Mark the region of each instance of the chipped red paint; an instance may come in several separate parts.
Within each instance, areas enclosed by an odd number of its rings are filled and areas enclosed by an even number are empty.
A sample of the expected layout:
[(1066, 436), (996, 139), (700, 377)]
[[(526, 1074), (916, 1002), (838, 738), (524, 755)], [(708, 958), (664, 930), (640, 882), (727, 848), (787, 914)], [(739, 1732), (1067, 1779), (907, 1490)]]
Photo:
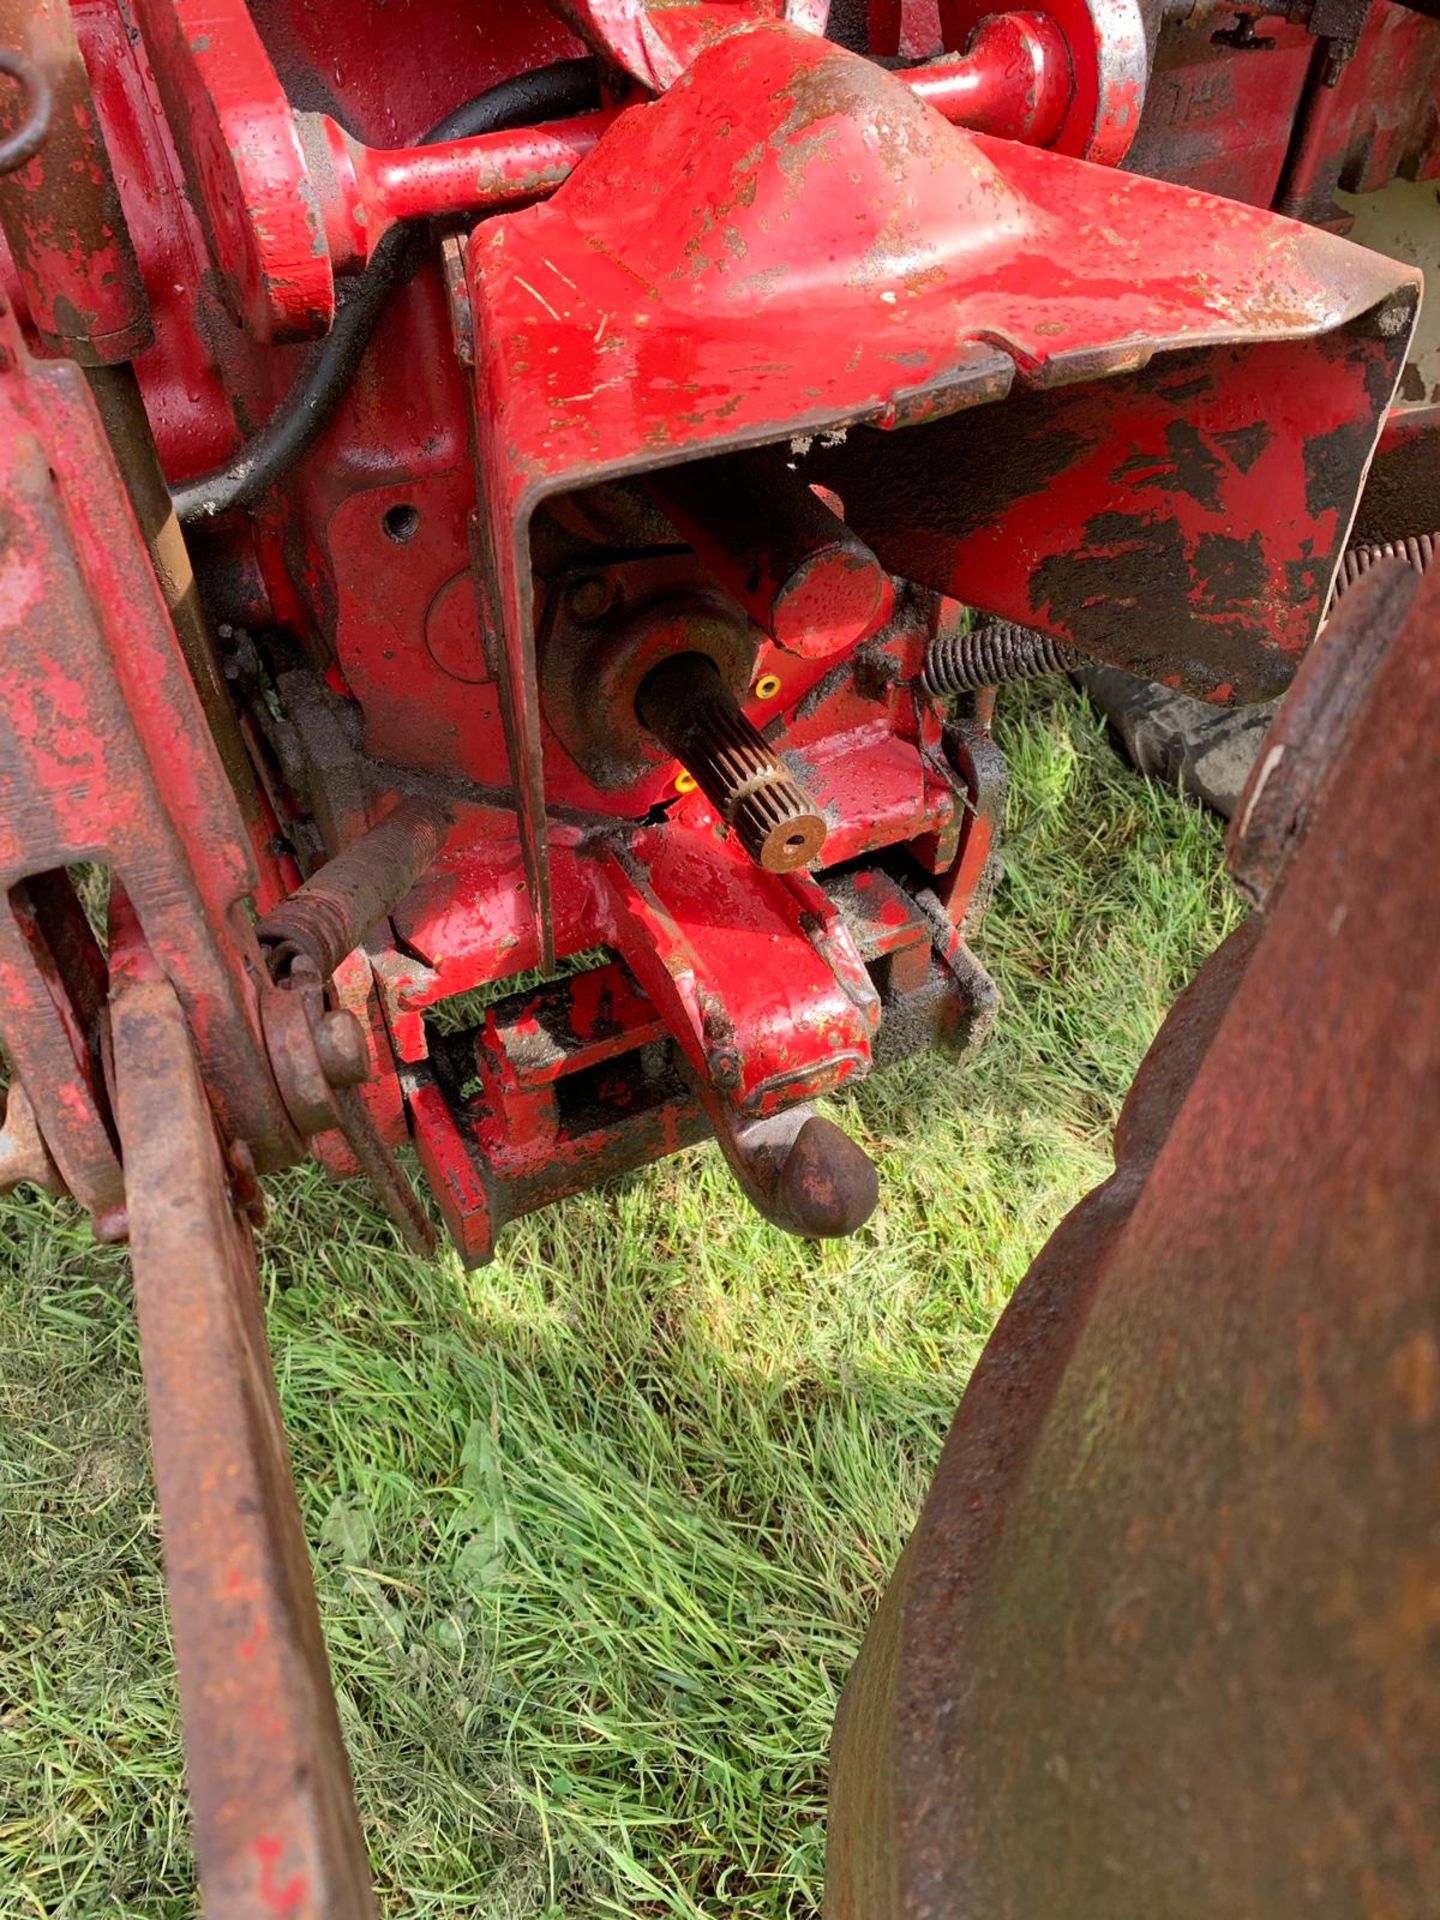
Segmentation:
[[(0, 1030), (20, 1084), (0, 1161), (69, 1188), (114, 1236), (133, 1174), (138, 1290), (207, 1904), (223, 1920), (369, 1913), (283, 1461), (264, 1364), (247, 1246), (261, 1172), (308, 1155), (386, 1183), (384, 1148), (411, 1138), (463, 1257), (484, 1261), (507, 1220), (701, 1139), (716, 1138), (755, 1206), (793, 1232), (849, 1231), (874, 1202), (874, 1168), (807, 1104), (921, 1044), (966, 1052), (995, 1016), (996, 991), (968, 947), (994, 875), (1005, 778), (983, 692), (948, 716), (921, 681), (928, 643), (967, 603), (1223, 700), (1279, 687), (1314, 634), (1413, 321), (1414, 275), (1266, 212), (1298, 151), (1306, 191), (1434, 168), (1435, 24), (1380, 1), (1324, 117), (1305, 119), (1309, 36), (1283, 21), (1262, 63), (1201, 22), (1162, 27), (1154, 80), (1133, 0), (1069, 0), (997, 15), (968, 0), (873, 0), (835, 28), (923, 66), (892, 72), (824, 38), (819, 0), (456, 0), (442, 9), (348, 9), (320, 0), (137, 0), (140, 36), (115, 0), (78, 0), (73, 12), (96, 110), (0, 184), (15, 255), (0, 254), (0, 463), (6, 485), (0, 779), (20, 799), (0, 822)], [(253, 506), (194, 532), (195, 578), (228, 649), (214, 689), (258, 769), (258, 796), (215, 751), (154, 575), (77, 369), (27, 358), (20, 332), (100, 366), (129, 358), (171, 483), (222, 463), (270, 414), (336, 309), (336, 276), (360, 273), (393, 223), (431, 220), (446, 236), (399, 287), (316, 446)], [(701, 652), (824, 830), (823, 871), (762, 871), (648, 725), (640, 688), (659, 662)], [(438, 823), (403, 873), (387, 856), (369, 898), (394, 912), (348, 916), (324, 953), (328, 1002), (276, 1001), (253, 922), (401, 804)], [(464, 98), (589, 45), (604, 51), (604, 111), (432, 148), (413, 144)], [(1381, 454), (1370, 531), (1434, 498), (1431, 421)], [(442, 1034), (426, 1013), (461, 993), (603, 945), (604, 966), (492, 1002), (468, 1031)], [(111, 975), (63, 869), (103, 860), (119, 880)], [(183, 1222), (215, 1258), (169, 1319)], [(322, 1074), (312, 1018), (328, 1027), (340, 1065)], [(36, 29), (58, 34), (64, 9), (42, 0)], [(77, 155), (92, 192), (64, 191)], [(27, 10), (0, 0), (17, 43)]]
[(116, 929), (121, 976), (111, 1006), (115, 1120), (127, 1170), (132, 1266), (174, 1644), (188, 1741), (187, 1779), (194, 1809), (199, 1873), (208, 1920), (374, 1920), (365, 1851), (353, 1802), (269, 1362), (250, 1229), (234, 1212), (216, 1132), (181, 1000), (152, 964), (130, 965), (126, 949), (142, 937)]
[(328, 329), (336, 310), (333, 274), (324, 242), (323, 222), (296, 121), (244, 0), (136, 0), (135, 14), (144, 36), (152, 71), (183, 161), (191, 198), (201, 218), (231, 313), (262, 343), (309, 338)]
[(257, 1893), (262, 1906), (278, 1920), (296, 1920), (305, 1910), (310, 1898), (309, 1880), (304, 1871), (297, 1870), (286, 1879), (280, 1879), (285, 1843), (279, 1836), (266, 1834), (258, 1837), (252, 1845), (259, 1867)]
[[(975, 502), (931, 492), (941, 472), (965, 469), (985, 434), (977, 416), (958, 415), (932, 431), (929, 452), (897, 487), (877, 471), (862, 474), (848, 449), (820, 458), (819, 471), (848, 494), (854, 522), (890, 566), (952, 594), (963, 580), (967, 596), (992, 613), (1031, 624), (1107, 659), (1209, 696), (1222, 684), (1247, 701), (1280, 692), (1318, 627), (1354, 511), (1363, 467), (1399, 370), (1393, 344), (1363, 309), (1363, 295), (1351, 324), (1339, 334), (1219, 351), (1202, 377), (1183, 359), (1161, 360), (1109, 383), (1033, 393), (1011, 406), (1012, 436), (991, 454), (985, 493)], [(923, 533), (915, 531), (914, 503), (921, 488), (933, 501)], [(1050, 471), (1052, 452), (1066, 449), (1064, 470)]]
[[(50, 132), (37, 154), (22, 168), (0, 176), (0, 212), (12, 237), (11, 251), (29, 315), (48, 348), (96, 366), (127, 359), (150, 343), (151, 324), (140, 272), (124, 221), (106, 144), (96, 120), (89, 82), (66, 0), (4, 0), (0, 7), (0, 41), (27, 49), (46, 74), (54, 99)], [(7, 82), (0, 94), (0, 126), (8, 133), (22, 105), (17, 89)]]

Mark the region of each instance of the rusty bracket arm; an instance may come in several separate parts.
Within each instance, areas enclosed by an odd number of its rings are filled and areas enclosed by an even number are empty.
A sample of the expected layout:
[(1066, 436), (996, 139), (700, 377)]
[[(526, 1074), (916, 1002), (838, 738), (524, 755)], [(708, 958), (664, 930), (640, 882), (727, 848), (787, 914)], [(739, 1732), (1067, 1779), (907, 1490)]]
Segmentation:
[(134, 1282), (201, 1882), (207, 1920), (373, 1920), (375, 1911), (265, 1339), (251, 1232), (234, 1212), (221, 1153), (181, 1004), (172, 986), (151, 968), (150, 977), (125, 978), (111, 1001), (116, 1113), (126, 1173)]

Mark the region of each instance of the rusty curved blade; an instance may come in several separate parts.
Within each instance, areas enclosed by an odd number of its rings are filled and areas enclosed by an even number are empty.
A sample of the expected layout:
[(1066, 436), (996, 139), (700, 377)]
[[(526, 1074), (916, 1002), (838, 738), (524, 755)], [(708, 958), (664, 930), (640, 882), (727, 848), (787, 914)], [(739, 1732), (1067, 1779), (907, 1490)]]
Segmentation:
[(168, 981), (126, 979), (112, 1001), (116, 1110), (125, 1169), (135, 1291), (204, 1909), (208, 1920), (374, 1920), (369, 1870), (334, 1702), (309, 1565), (266, 1344), (251, 1232), (233, 1212), (224, 1164), (179, 1001)]
[[(1132, 1090), (1116, 1136), (1116, 1174), (1061, 1224), (1004, 1314), (961, 1405), (925, 1508), (852, 1677), (837, 1727), (827, 1877), (828, 1920), (1279, 1920), (1426, 1920), (1440, 1911), (1440, 1221), (1440, 876), (1440, 573), (1419, 585), (1403, 570), (1342, 603), (1291, 695), (1327, 750), (1328, 778), (1276, 726), (1234, 830), (1265, 908), (1213, 959), (1167, 1021)], [(1364, 638), (1375, 666), (1365, 699), (1329, 668)]]

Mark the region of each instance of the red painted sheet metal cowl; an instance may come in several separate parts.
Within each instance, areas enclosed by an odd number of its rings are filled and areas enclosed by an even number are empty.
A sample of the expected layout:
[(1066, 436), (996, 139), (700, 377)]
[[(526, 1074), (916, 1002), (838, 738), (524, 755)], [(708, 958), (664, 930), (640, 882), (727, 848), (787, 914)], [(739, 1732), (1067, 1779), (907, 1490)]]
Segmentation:
[(1354, 318), (1418, 276), (1334, 237), (1182, 189), (969, 134), (946, 123), (885, 72), (823, 41), (777, 26), (732, 39), (703, 55), (663, 101), (622, 116), (581, 171), (547, 205), (482, 226), (470, 247), (479, 308), (516, 322), (515, 332), (487, 329), (489, 382), (528, 451), (527, 480), (606, 464), (644, 447), (659, 465), (668, 454), (846, 421), (888, 422), (937, 404), (993, 395), (1013, 374), (1038, 385), (1140, 365), (1159, 349), (1318, 335)]
[[(1419, 276), (1332, 236), (1197, 193), (955, 129), (882, 68), (778, 23), (728, 38), (704, 52), (661, 100), (623, 114), (571, 180), (545, 205), (480, 226), (469, 245), (491, 598), (506, 646), (512, 763), (527, 769), (520, 814), (531, 888), (542, 925), (549, 914), (527, 522), (544, 495), (737, 447), (781, 440), (841, 495), (849, 523), (894, 572), (1217, 698), (1252, 698), (1282, 686), (1318, 625), (1361, 481), (1413, 327)], [(1019, 437), (1002, 460), (1012, 409), (967, 427), (964, 411), (1014, 390), (1042, 406), (1015, 417)], [(850, 428), (939, 422), (920, 435), (854, 435)], [(1078, 553), (1098, 556), (1083, 581), (1065, 572)]]

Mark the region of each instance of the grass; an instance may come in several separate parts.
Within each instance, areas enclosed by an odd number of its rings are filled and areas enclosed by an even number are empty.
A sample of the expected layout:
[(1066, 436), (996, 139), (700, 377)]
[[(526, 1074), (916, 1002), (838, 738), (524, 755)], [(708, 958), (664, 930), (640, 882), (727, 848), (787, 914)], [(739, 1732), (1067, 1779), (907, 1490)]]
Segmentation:
[[(960, 1074), (932, 1058), (881, 1075), (835, 1109), (881, 1161), (884, 1197), (876, 1219), (852, 1242), (815, 1248), (786, 1240), (743, 1209), (714, 1150), (699, 1150), (512, 1227), (492, 1268), (468, 1277), (449, 1256), (417, 1263), (363, 1197), (301, 1170), (276, 1183), (265, 1265), (274, 1353), (344, 1721), (384, 1911), (393, 1916), (814, 1916), (821, 1904), (826, 1743), (839, 1688), (915, 1514), (967, 1375), (1011, 1289), (1062, 1212), (1104, 1172), (1117, 1105), (1164, 1009), (1234, 919), (1212, 821), (1120, 767), (1082, 700), (1057, 683), (1009, 696), (999, 730), (1013, 770), (1006, 873), (979, 946), (1006, 993), (1000, 1028), (982, 1060)], [(0, 1206), (0, 1916), (163, 1920), (193, 1912), (193, 1887), (136, 1351), (123, 1259), (93, 1245), (71, 1209), (18, 1195)]]

